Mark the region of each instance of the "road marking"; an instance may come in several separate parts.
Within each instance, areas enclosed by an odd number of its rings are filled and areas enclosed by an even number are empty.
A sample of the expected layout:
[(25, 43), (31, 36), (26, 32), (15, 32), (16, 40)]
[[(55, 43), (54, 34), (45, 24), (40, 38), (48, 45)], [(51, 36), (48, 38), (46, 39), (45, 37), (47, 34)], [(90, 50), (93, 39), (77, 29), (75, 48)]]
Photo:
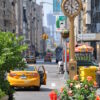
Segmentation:
[(48, 72), (49, 71), (46, 71), (46, 75)]
[(56, 87), (56, 83), (51, 83), (51, 87), (54, 88)]

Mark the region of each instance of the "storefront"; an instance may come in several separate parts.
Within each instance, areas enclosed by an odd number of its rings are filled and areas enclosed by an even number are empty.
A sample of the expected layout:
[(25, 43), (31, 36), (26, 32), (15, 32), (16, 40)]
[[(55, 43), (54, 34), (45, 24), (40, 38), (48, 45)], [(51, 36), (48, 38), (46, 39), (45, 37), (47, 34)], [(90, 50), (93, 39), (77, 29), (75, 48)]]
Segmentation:
[(78, 42), (81, 43), (79, 42), (87, 44), (93, 47), (94, 48), (93, 55), (96, 61), (99, 62), (100, 60), (100, 34), (98, 33), (99, 34), (95, 33), (90, 33), (92, 34), (82, 34), (78, 35), (78, 39), (79, 37)]

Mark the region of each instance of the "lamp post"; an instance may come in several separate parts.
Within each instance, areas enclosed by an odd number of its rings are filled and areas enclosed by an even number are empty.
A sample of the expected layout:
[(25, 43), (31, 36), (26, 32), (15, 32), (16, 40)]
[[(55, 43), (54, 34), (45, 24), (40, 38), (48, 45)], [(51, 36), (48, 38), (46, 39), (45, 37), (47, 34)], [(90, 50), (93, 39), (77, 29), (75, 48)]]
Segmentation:
[(61, 37), (63, 38), (65, 45), (65, 69), (64, 78), (67, 79), (67, 40), (69, 36), (69, 31), (67, 30), (63, 30), (61, 33)]
[(61, 6), (63, 11), (65, 15), (69, 17), (70, 25), (70, 29), (69, 40), (70, 50), (70, 54), (69, 69), (69, 75), (70, 79), (73, 79), (74, 75), (78, 74), (77, 73), (77, 63), (75, 59), (75, 47), (74, 32), (74, 20), (77, 15), (79, 15), (80, 12), (82, 8), (82, 4), (81, 0), (63, 0)]

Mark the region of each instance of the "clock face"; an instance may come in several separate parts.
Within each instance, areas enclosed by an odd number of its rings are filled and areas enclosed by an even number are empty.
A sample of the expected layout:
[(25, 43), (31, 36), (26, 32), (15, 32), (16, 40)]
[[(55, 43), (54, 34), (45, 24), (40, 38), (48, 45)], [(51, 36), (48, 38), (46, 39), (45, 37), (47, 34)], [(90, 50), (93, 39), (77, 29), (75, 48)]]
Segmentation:
[(78, 12), (79, 8), (79, 2), (76, 0), (67, 0), (64, 5), (65, 12), (71, 15), (73, 15)]

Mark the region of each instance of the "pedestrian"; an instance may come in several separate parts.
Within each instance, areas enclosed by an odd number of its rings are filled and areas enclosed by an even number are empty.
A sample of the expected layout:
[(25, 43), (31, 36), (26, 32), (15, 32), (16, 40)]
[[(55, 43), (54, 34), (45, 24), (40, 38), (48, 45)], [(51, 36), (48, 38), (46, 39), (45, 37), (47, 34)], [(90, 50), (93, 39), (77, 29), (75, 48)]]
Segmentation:
[(62, 60), (62, 58), (58, 63), (58, 73), (63, 74), (64, 72), (64, 64)]

